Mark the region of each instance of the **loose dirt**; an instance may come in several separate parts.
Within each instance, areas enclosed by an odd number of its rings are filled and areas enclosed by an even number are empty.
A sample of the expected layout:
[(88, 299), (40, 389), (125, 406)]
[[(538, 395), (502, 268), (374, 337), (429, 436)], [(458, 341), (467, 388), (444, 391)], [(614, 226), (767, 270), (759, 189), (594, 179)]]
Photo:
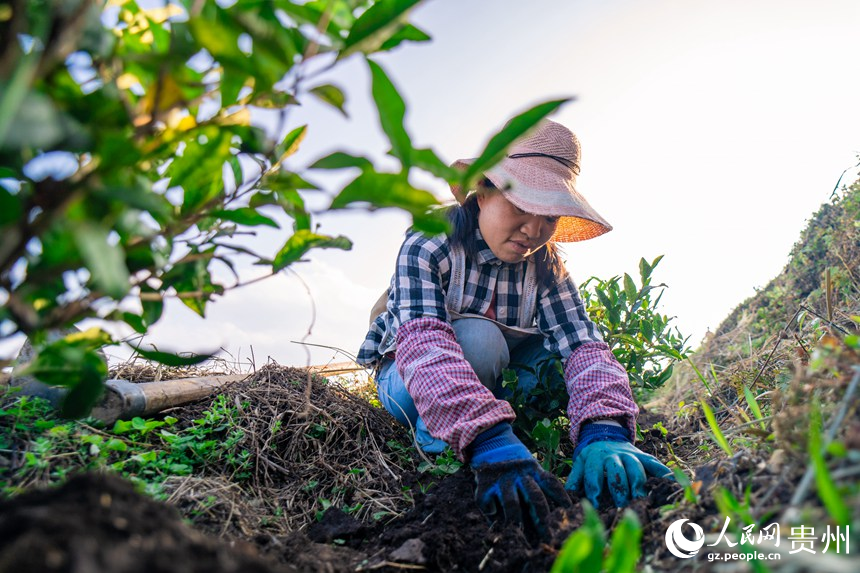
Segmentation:
[[(550, 517), (548, 537), (539, 539), (510, 524), (489, 524), (473, 501), (473, 476), (467, 469), (444, 479), (417, 498), (414, 508), (392, 521), (367, 524), (337, 509), (329, 509), (306, 533), (296, 532), (280, 537), (260, 535), (253, 543), (210, 537), (184, 524), (177, 509), (136, 492), (131, 483), (111, 475), (85, 474), (74, 478), (58, 489), (31, 492), (0, 505), (0, 572), (40, 571), (77, 573), (104, 571), (123, 573), (189, 572), (225, 573), (240, 572), (321, 572), (426, 570), (431, 571), (548, 572), (565, 538), (582, 523), (581, 505), (569, 512), (557, 508)], [(659, 517), (658, 508), (666, 502), (666, 494), (676, 491), (677, 485), (654, 480), (648, 483), (655, 494), (632, 505), (645, 526)], [(610, 509), (601, 516), (611, 523), (618, 512)]]

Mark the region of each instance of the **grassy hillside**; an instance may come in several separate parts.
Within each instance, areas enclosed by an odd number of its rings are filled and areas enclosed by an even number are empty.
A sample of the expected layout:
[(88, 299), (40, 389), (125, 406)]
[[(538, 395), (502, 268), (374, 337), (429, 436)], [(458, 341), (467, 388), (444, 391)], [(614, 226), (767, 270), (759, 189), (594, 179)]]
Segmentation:
[[(793, 527), (813, 527), (820, 541), (822, 533), (851, 525), (850, 541), (860, 543), (855, 531), (860, 527), (860, 343), (860, 181), (835, 195), (812, 216), (790, 253), (790, 260), (778, 276), (735, 309), (669, 381), (649, 407), (665, 419), (668, 453), (690, 478), (688, 501), (669, 514), (675, 519), (684, 517), (703, 526), (706, 536), (715, 534), (728, 516), (738, 537), (741, 527), (780, 523), (784, 545)], [(860, 562), (848, 555), (823, 554), (820, 544), (818, 561), (805, 559), (810, 555), (783, 554), (779, 566), (767, 561), (755, 564), (778, 570), (821, 571), (857, 570)]]

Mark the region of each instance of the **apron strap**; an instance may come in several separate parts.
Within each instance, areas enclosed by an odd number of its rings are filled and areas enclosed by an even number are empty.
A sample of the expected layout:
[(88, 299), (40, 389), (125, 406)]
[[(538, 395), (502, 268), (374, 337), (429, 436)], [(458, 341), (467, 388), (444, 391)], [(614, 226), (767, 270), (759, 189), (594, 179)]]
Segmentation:
[[(466, 278), (465, 263), (466, 255), (461, 245), (451, 245), (450, 249), (451, 265), (451, 271), (448, 288), (446, 294), (446, 307), (449, 313), (459, 318), (463, 309), (463, 304)], [(522, 328), (532, 328), (536, 317), (538, 289), (536, 273), (536, 265), (529, 260), (526, 265), (526, 271), (522, 286), (521, 303), (519, 309), (517, 327)]]
[(446, 308), (455, 313), (460, 313), (463, 308), (463, 304), (465, 285), (465, 253), (461, 245), (454, 245), (449, 243), (450, 245), (451, 268), (448, 288), (446, 294)]
[(519, 309), (518, 326), (525, 328), (530, 327), (534, 324), (537, 308), (537, 296), (538, 292), (536, 272), (536, 266), (533, 261), (527, 261), (527, 265), (526, 272), (523, 283), (522, 296), (522, 302)]

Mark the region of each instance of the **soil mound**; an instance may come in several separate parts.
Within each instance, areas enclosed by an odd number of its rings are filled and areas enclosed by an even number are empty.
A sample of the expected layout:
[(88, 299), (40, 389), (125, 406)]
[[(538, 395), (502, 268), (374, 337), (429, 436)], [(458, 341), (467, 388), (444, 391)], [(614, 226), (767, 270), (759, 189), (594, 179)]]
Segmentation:
[(48, 572), (88, 573), (102, 571), (117, 573), (195, 572), (206, 573), (289, 573), (296, 569), (266, 562), (250, 544), (227, 543), (209, 537), (185, 525), (176, 509), (137, 493), (131, 483), (112, 475), (92, 473), (75, 476), (60, 488), (33, 491), (0, 504), (0, 573)]

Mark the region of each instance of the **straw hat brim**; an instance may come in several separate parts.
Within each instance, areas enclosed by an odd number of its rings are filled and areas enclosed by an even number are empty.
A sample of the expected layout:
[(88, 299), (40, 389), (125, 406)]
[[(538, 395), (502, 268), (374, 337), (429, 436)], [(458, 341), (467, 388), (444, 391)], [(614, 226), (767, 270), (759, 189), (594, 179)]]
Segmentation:
[[(550, 242), (577, 242), (594, 238), (612, 230), (612, 226), (590, 206), (583, 196), (577, 191), (571, 179), (560, 172), (555, 161), (545, 158), (531, 158), (529, 162), (506, 158), (483, 174), (504, 194), (505, 198), (523, 211), (537, 215), (559, 217), (558, 224)], [(472, 188), (464, 191), (459, 185), (451, 184), (451, 191), (461, 205)], [(462, 171), (477, 159), (476, 158), (457, 160), (452, 166)]]

